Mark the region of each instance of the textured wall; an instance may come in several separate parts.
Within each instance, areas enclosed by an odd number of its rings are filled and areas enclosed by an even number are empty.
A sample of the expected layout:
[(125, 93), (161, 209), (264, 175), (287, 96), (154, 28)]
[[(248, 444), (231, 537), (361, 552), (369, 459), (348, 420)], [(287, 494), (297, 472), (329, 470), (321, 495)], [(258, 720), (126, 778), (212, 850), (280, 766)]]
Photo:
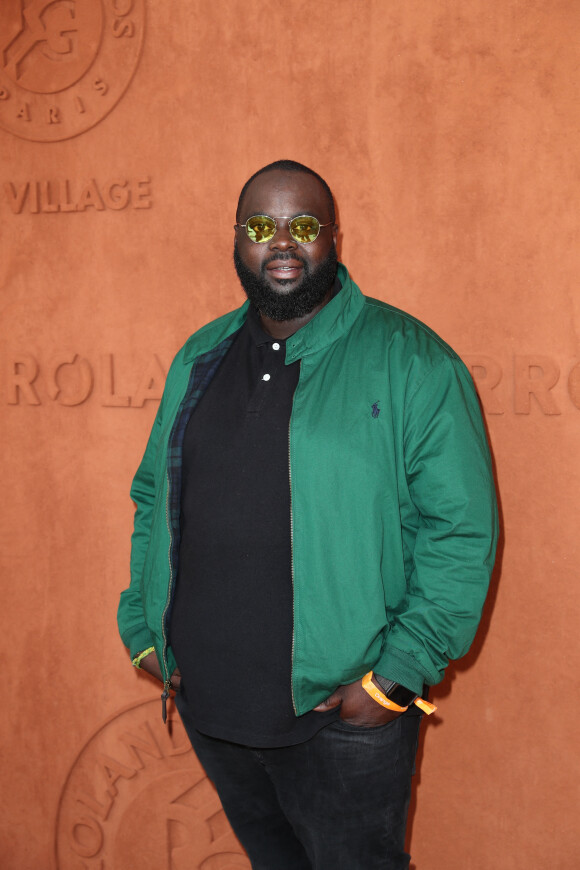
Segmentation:
[(574, 867), (578, 772), (569, 753), (577, 727), (578, 530), (580, 389), (578, 204), (579, 190), (578, 34), (580, 10), (577, 0), (331, 0), (269, 3), (123, 0), (2, 0), (0, 7), (0, 209), (2, 521), (0, 528), (0, 569), (2, 574), (1, 863), (6, 870), (179, 870), (194, 865), (207, 870), (248, 868), (179, 728), (162, 729), (157, 686), (132, 670), (114, 627), (118, 594), (126, 584), (132, 509), (128, 494), (172, 356), (192, 330), (243, 301), (230, 260), (235, 203), (241, 183), (258, 167), (281, 156), (302, 160), (327, 176), (339, 202), (342, 258), (364, 292), (403, 307), (428, 322), (466, 358), (481, 392), (499, 480), (504, 538), (481, 633), (470, 653), (434, 692), (440, 713), (424, 730), (410, 844), (417, 870), (520, 870)]

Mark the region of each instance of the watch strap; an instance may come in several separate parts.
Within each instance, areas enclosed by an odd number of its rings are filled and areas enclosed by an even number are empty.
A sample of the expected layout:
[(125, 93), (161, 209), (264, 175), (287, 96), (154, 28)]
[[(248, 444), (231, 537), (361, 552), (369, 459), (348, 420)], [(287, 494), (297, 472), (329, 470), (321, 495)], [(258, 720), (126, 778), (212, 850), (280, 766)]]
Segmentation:
[(394, 681), (388, 680), (373, 672), (374, 678), (381, 688), (386, 697), (402, 707), (407, 707), (414, 702), (419, 694)]
[(370, 672), (374, 679), (379, 685), (383, 691), (384, 696), (393, 703), (400, 705), (402, 709), (406, 709), (405, 705), (409, 706), (413, 703), (428, 716), (436, 711), (437, 707), (426, 700), (419, 695), (414, 693), (395, 681), (389, 680), (375, 673)]

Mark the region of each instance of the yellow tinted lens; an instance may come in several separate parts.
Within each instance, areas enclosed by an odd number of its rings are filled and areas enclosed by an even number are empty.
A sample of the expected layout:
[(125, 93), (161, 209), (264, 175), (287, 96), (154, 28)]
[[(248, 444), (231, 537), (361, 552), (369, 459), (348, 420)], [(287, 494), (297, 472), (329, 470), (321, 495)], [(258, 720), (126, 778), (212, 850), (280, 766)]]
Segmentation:
[(320, 227), (319, 221), (315, 218), (311, 216), (300, 216), (293, 219), (290, 223), (290, 232), (294, 239), (301, 243), (309, 243), (314, 241), (318, 235)]
[(246, 223), (247, 234), (252, 241), (258, 243), (269, 241), (274, 235), (276, 231), (276, 222), (271, 218), (264, 215), (258, 215), (250, 218)]

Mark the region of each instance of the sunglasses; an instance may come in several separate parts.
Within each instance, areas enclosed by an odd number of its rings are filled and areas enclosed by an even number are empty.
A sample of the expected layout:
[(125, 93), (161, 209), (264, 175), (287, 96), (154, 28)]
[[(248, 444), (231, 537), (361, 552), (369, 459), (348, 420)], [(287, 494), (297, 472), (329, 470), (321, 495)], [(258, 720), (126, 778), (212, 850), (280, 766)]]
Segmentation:
[[(332, 223), (320, 224), (317, 218), (309, 215), (301, 215), (288, 220), (287, 221), (290, 234), (294, 240), (301, 244), (313, 243), (317, 238), (321, 228), (328, 226)], [(269, 242), (277, 232), (278, 222), (273, 218), (266, 215), (256, 215), (251, 217), (243, 224), (235, 224), (239, 227), (245, 228), (248, 236), (252, 242), (257, 243)]]

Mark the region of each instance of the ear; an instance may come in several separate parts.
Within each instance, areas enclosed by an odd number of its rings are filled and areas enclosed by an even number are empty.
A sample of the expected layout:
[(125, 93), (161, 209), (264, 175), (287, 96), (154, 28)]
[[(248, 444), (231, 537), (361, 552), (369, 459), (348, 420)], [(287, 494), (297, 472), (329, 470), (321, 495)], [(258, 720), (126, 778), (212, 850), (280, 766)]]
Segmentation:
[(338, 234), (339, 228), (338, 224), (335, 224), (332, 229), (332, 237), (334, 246), (336, 247), (337, 245)]

